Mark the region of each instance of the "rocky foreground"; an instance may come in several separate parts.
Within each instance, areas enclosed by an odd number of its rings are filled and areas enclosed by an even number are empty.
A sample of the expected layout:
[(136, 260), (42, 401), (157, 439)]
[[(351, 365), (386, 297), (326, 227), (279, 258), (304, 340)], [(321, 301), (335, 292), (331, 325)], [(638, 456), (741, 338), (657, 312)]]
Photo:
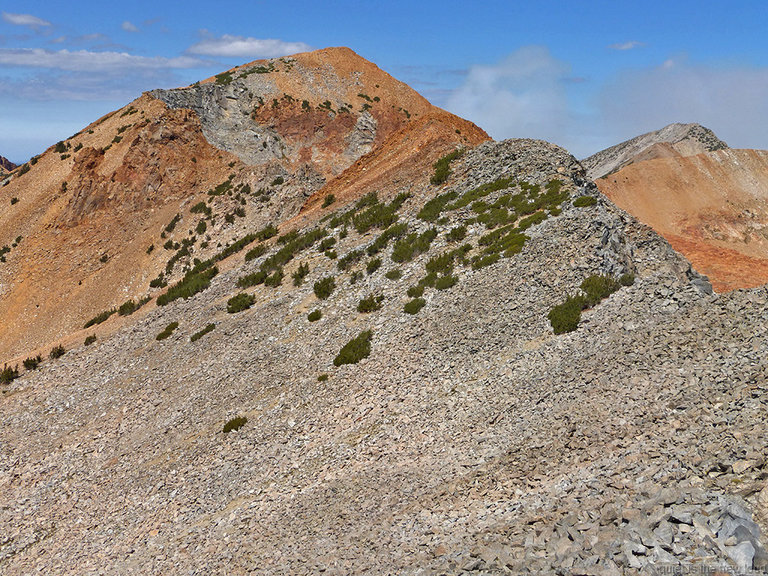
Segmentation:
[[(633, 574), (764, 569), (768, 563), (763, 534), (767, 525), (768, 291), (764, 288), (719, 295), (664, 240), (607, 201), (584, 177), (583, 168), (561, 149), (537, 141), (486, 143), (454, 160), (446, 190), (463, 193), (507, 175), (540, 186), (559, 178), (570, 198), (529, 227), (523, 249), (486, 266), (455, 265), (456, 284), (444, 290), (425, 289), (425, 306), (415, 315), (403, 313), (407, 288), (420, 280), (428, 260), (457, 246), (446, 235), (464, 222), (471, 255), (479, 252), (484, 229), (470, 206), (446, 212), (432, 223), (416, 217), (431, 194), (426, 186), (412, 186), (398, 216), (415, 233), (434, 227), (439, 233), (427, 252), (407, 262), (392, 262), (391, 246), (380, 254), (382, 265), (368, 274), (367, 257), (342, 272), (336, 263), (355, 249), (369, 247), (380, 233), (329, 226), (338, 260), (310, 247), (288, 265), (282, 286), (248, 288), (257, 301), (251, 309), (229, 315), (226, 304), (242, 274), (255, 272), (271, 252), (245, 263), (237, 254), (203, 293), (150, 310), (138, 323), (90, 346), (77, 348), (6, 385), (0, 403), (0, 570), (5, 574), (315, 574)], [(634, 275), (635, 281), (584, 313), (577, 331), (554, 335), (547, 314), (591, 274)], [(370, 355), (358, 363), (336, 367), (332, 362), (344, 344), (364, 330), (372, 330)], [(313, 283), (333, 273), (337, 287), (325, 301), (313, 295)], [(380, 310), (360, 314), (355, 305), (367, 294), (383, 295)], [(311, 268), (302, 285), (294, 287), (290, 278), (301, 262)], [(243, 427), (225, 434), (222, 427), (237, 415), (248, 418)], [(172, 321), (180, 325), (166, 340), (155, 339)], [(193, 343), (189, 338), (211, 322), (216, 328)], [(309, 323), (307, 312), (321, 308), (321, 320)], [(489, 204), (500, 198), (503, 188), (483, 198)]]

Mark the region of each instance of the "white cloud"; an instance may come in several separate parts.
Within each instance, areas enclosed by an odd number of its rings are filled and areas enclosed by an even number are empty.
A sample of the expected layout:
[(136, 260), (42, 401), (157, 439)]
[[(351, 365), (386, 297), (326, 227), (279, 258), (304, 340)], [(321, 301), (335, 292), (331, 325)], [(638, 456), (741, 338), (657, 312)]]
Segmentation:
[(569, 71), (569, 65), (552, 57), (547, 48), (536, 46), (522, 47), (495, 66), (472, 66), (463, 84), (449, 97), (446, 106), (449, 110), (478, 124), (496, 139), (519, 137), (540, 138), (558, 142), (570, 122), (566, 92), (566, 82)]
[(205, 37), (199, 42), (193, 45), (188, 49), (188, 53), (211, 56), (222, 57), (271, 58), (312, 50), (310, 46), (302, 42), (288, 42), (276, 39), (260, 39), (249, 37), (235, 36), (226, 34), (220, 37)]
[(644, 43), (637, 41), (627, 41), (629, 42), (619, 43), (613, 44), (608, 47), (611, 49), (621, 51), (625, 51), (640, 47), (644, 45)]
[(51, 26), (50, 22), (29, 14), (18, 14), (2, 12), (2, 16), (3, 20), (15, 25), (32, 27), (33, 28)]
[(124, 21), (121, 26), (121, 28), (125, 31), (134, 33), (139, 32), (139, 28), (129, 21)]
[(70, 71), (86, 71), (90, 72), (111, 71), (116, 71), (128, 69), (157, 69), (190, 68), (206, 65), (206, 63), (196, 58), (184, 56), (174, 58), (137, 56), (122, 52), (97, 52), (84, 50), (74, 51), (65, 50), (53, 51), (38, 49), (0, 49), (0, 66), (46, 68)]
[(690, 63), (683, 58), (668, 60), (652, 69), (627, 71), (605, 86), (599, 100), (606, 134), (612, 135), (615, 142), (652, 130), (658, 129), (672, 122), (695, 122), (705, 125), (733, 147), (768, 148), (768, 134), (765, 129), (765, 120), (768, 116), (768, 68), (748, 67), (725, 67)]

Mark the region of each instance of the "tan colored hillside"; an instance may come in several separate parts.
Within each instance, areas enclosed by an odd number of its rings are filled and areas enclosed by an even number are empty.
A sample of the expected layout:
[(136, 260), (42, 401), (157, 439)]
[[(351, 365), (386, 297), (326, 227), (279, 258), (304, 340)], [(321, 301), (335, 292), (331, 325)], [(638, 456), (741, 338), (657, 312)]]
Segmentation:
[[(361, 194), (407, 177), (428, 180), (432, 162), (457, 146), (473, 146), (489, 138), (482, 130), (435, 107), (411, 89), (347, 48), (332, 48), (285, 58), (253, 62), (184, 89), (151, 91), (120, 110), (110, 114), (16, 170), (5, 186), (0, 187), (0, 216), (0, 245), (9, 247), (0, 266), (0, 308), (3, 328), (0, 332), (0, 361), (12, 361), (39, 351), (44, 354), (55, 343), (83, 340), (82, 327), (88, 320), (131, 299), (158, 295), (162, 289), (149, 287), (153, 279), (173, 282), (198, 259), (206, 259), (229, 243), (272, 222), (279, 224), (295, 216), (311, 196), (327, 184), (342, 203), (352, 201)], [(109, 331), (129, 320), (115, 316), (86, 333)], [(203, 201), (211, 214), (192, 213), (189, 208)], [(338, 176), (348, 169), (365, 179), (352, 181)], [(169, 272), (169, 258), (183, 252)], [(164, 232), (177, 214), (179, 219), (172, 231)]]
[(618, 205), (655, 229), (691, 261), (695, 268), (709, 277), (718, 292), (758, 286), (768, 282), (768, 151), (727, 149), (684, 157), (668, 157), (636, 162), (596, 181), (600, 190)]

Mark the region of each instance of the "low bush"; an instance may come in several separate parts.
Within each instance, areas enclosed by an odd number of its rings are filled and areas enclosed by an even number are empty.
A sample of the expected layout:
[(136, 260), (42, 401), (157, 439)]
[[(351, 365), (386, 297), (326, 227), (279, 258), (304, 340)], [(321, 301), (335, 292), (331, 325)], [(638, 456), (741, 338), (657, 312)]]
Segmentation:
[(88, 346), (96, 342), (97, 338), (95, 335), (90, 335), (85, 338), (84, 345)]
[(391, 269), (385, 273), (385, 277), (390, 280), (397, 280), (401, 278), (402, 277), (402, 273), (400, 269)]
[(229, 299), (227, 303), (227, 312), (231, 314), (239, 312), (250, 308), (255, 302), (255, 298), (253, 295), (243, 292)]
[(382, 265), (382, 261), (380, 258), (370, 259), (366, 266), (366, 271), (368, 275), (370, 275), (377, 271)]
[(156, 336), (156, 340), (160, 341), (165, 339), (172, 335), (173, 332), (178, 328), (179, 324), (178, 322), (171, 322)]
[(42, 361), (42, 358), (39, 354), (35, 357), (31, 357), (27, 358), (23, 361), (23, 365), (26, 370), (35, 370)]
[(442, 194), (426, 202), (417, 215), (418, 218), (424, 221), (433, 222), (439, 218), (441, 213), (451, 201), (457, 198), (458, 195), (456, 191)]
[(450, 275), (438, 277), (434, 283), (434, 287), (439, 290), (445, 290), (450, 288), (454, 286), (458, 282), (458, 278), (454, 276)]
[(357, 311), (361, 313), (368, 313), (380, 310), (382, 306), (382, 302), (384, 298), (382, 295), (376, 295), (370, 294), (362, 299), (358, 302)]
[(426, 287), (421, 283), (417, 285), (409, 287), (407, 291), (407, 295), (412, 298), (418, 298), (422, 296)]
[(438, 185), (443, 183), (447, 180), (451, 173), (450, 168), (450, 163), (461, 155), (461, 151), (455, 150), (442, 157), (433, 164), (434, 172), (430, 179), (430, 183), (434, 185)]
[(293, 283), (294, 286), (300, 286), (303, 282), (305, 278), (310, 272), (309, 265), (305, 263), (302, 263), (292, 275)]
[(259, 244), (245, 254), (245, 261), (247, 262), (254, 259), (259, 257), (265, 254), (268, 248), (263, 244)]
[(335, 196), (333, 194), (329, 194), (329, 195), (325, 197), (322, 204), (322, 208), (326, 208), (333, 204), (336, 200)]
[(597, 203), (597, 199), (592, 196), (581, 196), (573, 201), (573, 205), (576, 207), (587, 207), (595, 205)]
[(329, 379), (329, 375), (326, 373), (325, 373), (318, 376), (317, 379), (318, 382), (324, 382), (328, 380)]
[(83, 328), (88, 328), (94, 325), (102, 323), (118, 311), (115, 309), (110, 309), (112, 310), (105, 311), (98, 314), (98, 315), (86, 322)]
[(247, 417), (243, 416), (232, 418), (232, 419), (225, 423), (223, 427), (223, 433), (227, 434), (229, 432), (238, 430), (244, 426), (247, 422)]
[(322, 317), (322, 313), (320, 309), (315, 309), (307, 315), (307, 318), (309, 322), (314, 322), (319, 321)]
[(634, 284), (635, 280), (635, 275), (631, 273), (624, 273), (619, 279), (619, 283), (623, 286), (630, 286)]
[(319, 299), (324, 300), (328, 298), (332, 293), (336, 287), (335, 280), (333, 276), (328, 276), (314, 283), (313, 289), (315, 294)]
[(404, 312), (413, 315), (417, 314), (426, 304), (425, 298), (417, 297), (412, 300), (406, 303), (403, 308)]
[(194, 342), (198, 340), (215, 329), (216, 326), (215, 323), (210, 323), (201, 330), (191, 335), (190, 342)]
[(3, 368), (0, 372), (0, 383), (4, 384), (8, 384), (10, 383), (19, 376), (18, 367), (12, 367), (5, 364)]
[(264, 285), (266, 286), (275, 288), (280, 286), (284, 277), (284, 273), (282, 268), (277, 268), (279, 269), (274, 270), (272, 274), (268, 276), (264, 279)]
[(365, 358), (369, 357), (371, 350), (372, 331), (367, 330), (362, 332), (356, 337), (352, 339), (346, 344), (342, 348), (336, 357), (333, 362), (336, 367), (347, 364), (355, 364)]
[(548, 312), (548, 317), (555, 334), (560, 334), (576, 330), (581, 317), (581, 312), (585, 305), (585, 301), (584, 297), (580, 295), (568, 296), (563, 303), (555, 306)]
[(446, 235), (449, 242), (459, 242), (465, 239), (467, 233), (467, 229), (466, 225), (462, 225), (451, 229)]
[(592, 307), (618, 290), (622, 285), (612, 277), (607, 275), (592, 275), (582, 282), (580, 287), (586, 296), (585, 303), (586, 307)]
[(182, 298), (187, 299), (200, 292), (208, 288), (213, 277), (218, 274), (218, 269), (216, 266), (199, 271), (194, 269), (187, 273), (183, 279), (170, 287), (166, 293), (160, 295), (157, 299), (157, 305), (163, 306), (177, 299)]
[(55, 359), (59, 358), (65, 354), (66, 350), (62, 345), (58, 345), (51, 349), (49, 353), (49, 358), (51, 359)]
[(395, 262), (399, 263), (409, 261), (415, 257), (429, 250), (432, 242), (437, 237), (437, 232), (433, 227), (419, 235), (415, 233), (410, 234), (396, 242), (393, 248), (391, 259)]

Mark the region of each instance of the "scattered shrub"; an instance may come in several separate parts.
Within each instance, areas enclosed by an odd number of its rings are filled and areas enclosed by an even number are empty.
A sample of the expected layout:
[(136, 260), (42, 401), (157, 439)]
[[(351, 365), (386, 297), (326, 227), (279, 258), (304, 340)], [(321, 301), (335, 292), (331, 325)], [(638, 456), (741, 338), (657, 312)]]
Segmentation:
[(170, 222), (166, 226), (163, 231), (167, 234), (171, 234), (175, 228), (177, 224), (181, 219), (181, 215), (180, 214), (176, 214)]
[(385, 273), (385, 277), (390, 280), (397, 280), (401, 278), (402, 277), (402, 273), (400, 269), (391, 269)]
[(51, 359), (55, 359), (59, 358), (65, 354), (66, 350), (62, 345), (58, 345), (51, 349), (51, 350), (49, 354), (49, 358)]
[(428, 251), (432, 242), (437, 237), (437, 232), (433, 227), (419, 235), (415, 233), (410, 234), (395, 243), (391, 257), (393, 261), (399, 263), (409, 261), (420, 254)]
[(334, 276), (328, 276), (314, 283), (313, 289), (315, 294), (319, 299), (324, 300), (328, 298), (332, 293), (336, 286)]
[(373, 256), (386, 248), (390, 240), (402, 238), (407, 233), (408, 227), (406, 223), (395, 223), (390, 226), (380, 234), (372, 244), (368, 246), (367, 250), (368, 256)]
[(111, 316), (117, 312), (116, 308), (106, 311), (102, 312), (93, 318), (86, 322), (83, 328), (88, 328), (94, 325), (102, 323), (108, 319)]
[(555, 306), (549, 311), (548, 317), (555, 334), (560, 334), (576, 330), (581, 317), (581, 312), (585, 305), (585, 301), (584, 297), (580, 295), (568, 296), (565, 302)]
[(259, 257), (265, 254), (268, 248), (263, 244), (259, 244), (245, 254), (245, 262), (249, 261)]
[(199, 271), (196, 268), (187, 273), (183, 279), (170, 287), (166, 293), (160, 295), (157, 299), (157, 304), (161, 306), (165, 305), (177, 299), (182, 298), (187, 299), (200, 292), (208, 288), (213, 277), (218, 274), (218, 269), (216, 266)]
[(179, 324), (178, 322), (171, 322), (156, 336), (156, 340), (160, 341), (167, 338), (178, 328)]
[(381, 295), (376, 296), (371, 294), (359, 300), (357, 307), (358, 312), (363, 313), (368, 313), (380, 310), (382, 306), (381, 303), (383, 301), (384, 297)]
[(281, 185), (284, 183), (284, 179), (282, 176), (278, 176), (271, 182), (271, 186), (274, 186)]
[(284, 273), (282, 268), (277, 268), (279, 269), (274, 270), (272, 274), (266, 277), (264, 281), (265, 286), (272, 287), (277, 287), (281, 285), (284, 277)]
[(118, 309), (118, 314), (122, 316), (130, 315), (138, 309), (137, 303), (131, 299), (123, 303)]
[(463, 225), (451, 229), (446, 235), (449, 242), (459, 242), (463, 240), (466, 236), (467, 232), (467, 226)]
[(369, 261), (366, 266), (366, 271), (368, 275), (372, 274), (380, 268), (382, 264), (381, 258), (376, 258)]
[(238, 430), (244, 426), (247, 422), (247, 417), (243, 416), (232, 418), (232, 419), (225, 423), (223, 427), (223, 433), (227, 434), (229, 432)]
[(622, 285), (611, 276), (603, 275), (592, 275), (584, 280), (580, 286), (586, 296), (585, 303), (585, 307), (592, 307), (618, 290)]
[(206, 224), (205, 220), (200, 220), (197, 225), (195, 229), (196, 234), (201, 235), (202, 235), (206, 232), (207, 228), (207, 224)]
[(193, 213), (204, 213), (208, 217), (210, 217), (212, 213), (211, 207), (207, 205), (204, 201), (200, 201), (189, 209)]
[(194, 342), (198, 340), (210, 332), (214, 330), (216, 326), (215, 323), (210, 323), (201, 330), (193, 334), (190, 338), (190, 342)]
[(355, 364), (365, 358), (369, 357), (371, 350), (372, 331), (367, 330), (362, 332), (356, 337), (352, 339), (346, 344), (342, 348), (336, 357), (333, 362), (336, 367), (347, 364)]
[(11, 205), (13, 205), (19, 202), (19, 199), (16, 197), (12, 197), (10, 203), (11, 201)]
[(324, 199), (322, 204), (322, 208), (326, 208), (333, 204), (336, 200), (335, 195), (331, 194), (328, 194)]
[(27, 358), (23, 361), (23, 365), (26, 370), (35, 370), (42, 361), (42, 358), (39, 354), (35, 357), (31, 357)]
[(231, 314), (239, 312), (250, 308), (255, 302), (255, 296), (243, 292), (229, 299), (227, 303), (227, 312)]
[(292, 275), (293, 281), (293, 286), (300, 286), (307, 275), (309, 274), (310, 270), (308, 264), (302, 263)]
[(314, 310), (308, 314), (307, 318), (309, 322), (314, 322), (320, 320), (322, 317), (322, 313), (320, 309), (316, 309)]
[(96, 342), (97, 338), (95, 335), (90, 335), (85, 338), (84, 345), (88, 346)]
[(0, 383), (4, 384), (8, 384), (10, 383), (19, 376), (18, 367), (11, 367), (5, 364), (3, 368), (0, 372)]
[(326, 373), (327, 374), (322, 374), (317, 377), (317, 381), (320, 382), (324, 382), (328, 380), (329, 379), (329, 375)]
[(595, 205), (597, 203), (597, 199), (592, 196), (581, 196), (573, 201), (573, 205), (576, 207), (587, 207)]
[(635, 280), (635, 275), (631, 273), (624, 273), (619, 279), (619, 283), (623, 286), (630, 286), (634, 284)]
[(425, 204), (416, 216), (423, 221), (434, 222), (439, 218), (441, 213), (450, 202), (455, 199), (458, 195), (456, 192), (449, 192), (435, 197), (427, 202)]
[(461, 155), (460, 150), (455, 150), (442, 157), (433, 164), (433, 167), (435, 171), (430, 179), (430, 183), (434, 185), (439, 185), (445, 182), (451, 174), (450, 167), (450, 163)]
[[(403, 308), (404, 312), (413, 315), (417, 314), (426, 304), (425, 298), (417, 297), (412, 300), (406, 303)], [(422, 291), (423, 293), (423, 286)]]
[(422, 296), (424, 292), (425, 286), (421, 283), (417, 285), (409, 287), (407, 291), (407, 295), (412, 298), (418, 298)]
[(458, 282), (458, 278), (454, 276), (450, 275), (446, 275), (437, 278), (434, 283), (434, 287), (439, 290), (445, 290), (450, 288), (454, 286)]
[(237, 286), (241, 288), (246, 288), (258, 285), (264, 283), (267, 276), (266, 272), (262, 270), (257, 271), (257, 272), (249, 274), (238, 279)]

